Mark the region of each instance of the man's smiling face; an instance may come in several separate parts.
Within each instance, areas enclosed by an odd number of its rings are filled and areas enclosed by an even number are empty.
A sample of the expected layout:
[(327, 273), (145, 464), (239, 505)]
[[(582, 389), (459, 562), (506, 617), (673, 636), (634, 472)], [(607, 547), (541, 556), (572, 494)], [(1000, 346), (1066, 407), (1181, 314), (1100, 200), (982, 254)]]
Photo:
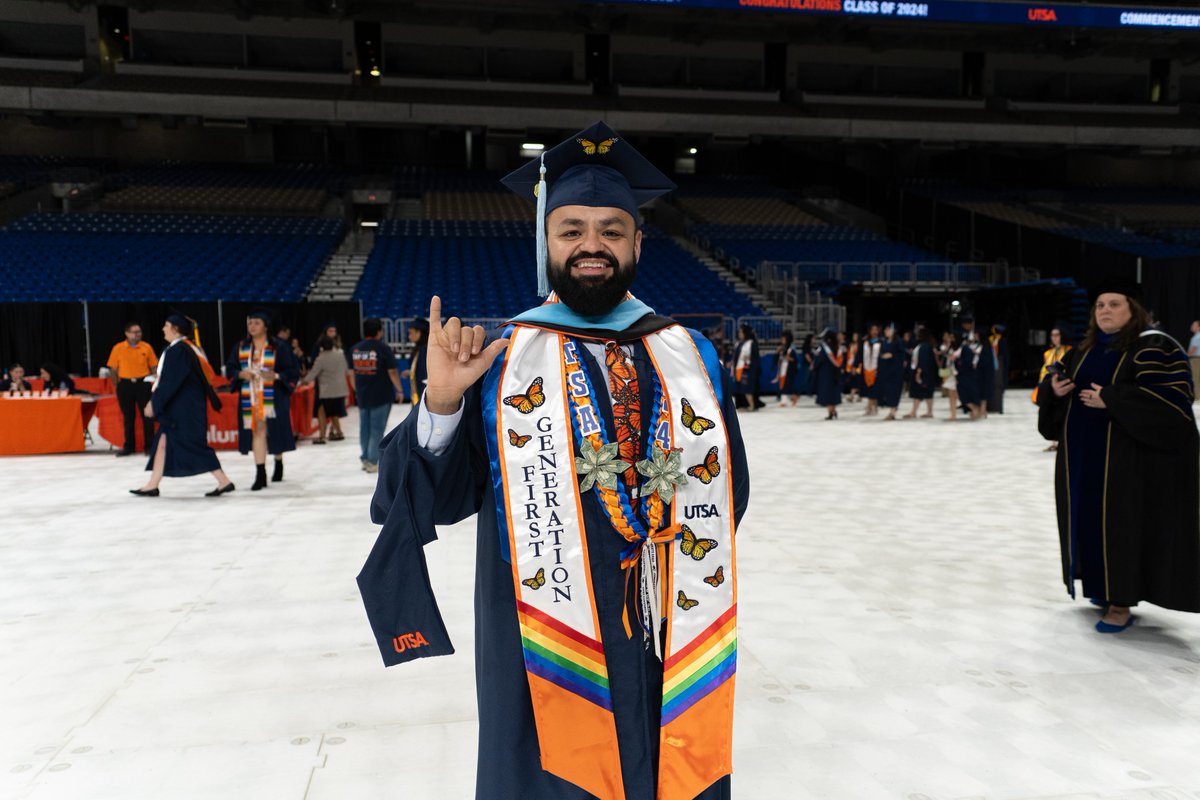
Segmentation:
[(636, 268), (640, 253), (642, 234), (628, 212), (617, 208), (568, 205), (554, 209), (547, 217), (548, 277), (551, 286), (566, 305), (583, 316), (600, 316), (610, 311), (621, 302), (636, 276)]

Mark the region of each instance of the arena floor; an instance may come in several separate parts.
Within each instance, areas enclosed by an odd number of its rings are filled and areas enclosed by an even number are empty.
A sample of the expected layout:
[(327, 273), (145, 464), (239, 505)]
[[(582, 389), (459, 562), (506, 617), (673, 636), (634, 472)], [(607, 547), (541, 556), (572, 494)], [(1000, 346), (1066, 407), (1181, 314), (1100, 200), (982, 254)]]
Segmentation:
[[(740, 637), (734, 788), (736, 798), (960, 800), (1036, 798), (1194, 798), (1200, 796), (1200, 618), (1143, 606), (1136, 627), (1116, 637), (1094, 633), (1095, 609), (1069, 600), (1060, 583), (1051, 483), (1054, 456), (1043, 452), (1026, 392), (1011, 392), (1008, 414), (977, 423), (932, 420), (888, 422), (860, 418), (861, 406), (843, 406), (843, 419), (831, 424), (808, 402), (796, 409), (771, 407), (741, 419), (753, 473), (751, 510), (739, 531)], [(0, 798), (339, 800), (473, 797), (476, 734), (472, 650), (473, 520), (445, 530), (426, 554), (457, 655), (383, 669), (353, 581), (377, 533), (366, 514), (374, 479), (359, 470), (355, 416), (350, 416), (345, 443), (301, 447), (287, 459), (287, 482), (252, 495), (249, 458), (221, 456), (239, 491), (218, 500), (205, 498), (209, 477), (164, 481), (161, 499), (136, 499), (125, 492), (142, 482), (141, 460), (114, 458), (98, 445), (82, 455), (0, 459), (4, 493), (0, 541)]]

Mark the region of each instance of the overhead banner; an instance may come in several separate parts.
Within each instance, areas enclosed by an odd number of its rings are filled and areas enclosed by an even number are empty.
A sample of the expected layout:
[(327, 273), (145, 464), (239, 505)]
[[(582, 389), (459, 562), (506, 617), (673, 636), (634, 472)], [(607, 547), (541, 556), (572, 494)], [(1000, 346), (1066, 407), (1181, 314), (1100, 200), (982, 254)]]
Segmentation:
[(607, 0), (605, 2), (666, 7), (761, 11), (818, 16), (832, 16), (940, 22), (1092, 28), (1200, 29), (1200, 8), (1155, 8), (1108, 5), (1056, 4), (1036, 4), (979, 0), (927, 0), (923, 2), (896, 2), (892, 0)]

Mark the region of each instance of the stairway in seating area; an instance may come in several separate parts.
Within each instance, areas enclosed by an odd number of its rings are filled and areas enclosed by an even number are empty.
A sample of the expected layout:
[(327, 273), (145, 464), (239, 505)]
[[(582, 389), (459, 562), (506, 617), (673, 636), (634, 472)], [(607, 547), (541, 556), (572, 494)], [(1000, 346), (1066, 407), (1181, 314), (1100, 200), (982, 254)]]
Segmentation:
[(311, 285), (306, 299), (312, 301), (350, 301), (362, 275), (374, 242), (374, 231), (355, 228), (348, 234), (341, 244), (329, 258), (316, 278)]

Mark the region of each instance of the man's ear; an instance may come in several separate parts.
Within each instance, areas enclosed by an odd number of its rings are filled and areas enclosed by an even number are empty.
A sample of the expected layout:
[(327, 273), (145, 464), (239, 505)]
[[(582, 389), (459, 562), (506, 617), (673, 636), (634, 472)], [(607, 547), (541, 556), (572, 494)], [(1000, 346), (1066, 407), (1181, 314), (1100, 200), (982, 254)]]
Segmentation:
[(642, 229), (640, 228), (636, 230), (634, 240), (634, 249), (635, 263), (640, 262), (640, 255), (643, 233)]

